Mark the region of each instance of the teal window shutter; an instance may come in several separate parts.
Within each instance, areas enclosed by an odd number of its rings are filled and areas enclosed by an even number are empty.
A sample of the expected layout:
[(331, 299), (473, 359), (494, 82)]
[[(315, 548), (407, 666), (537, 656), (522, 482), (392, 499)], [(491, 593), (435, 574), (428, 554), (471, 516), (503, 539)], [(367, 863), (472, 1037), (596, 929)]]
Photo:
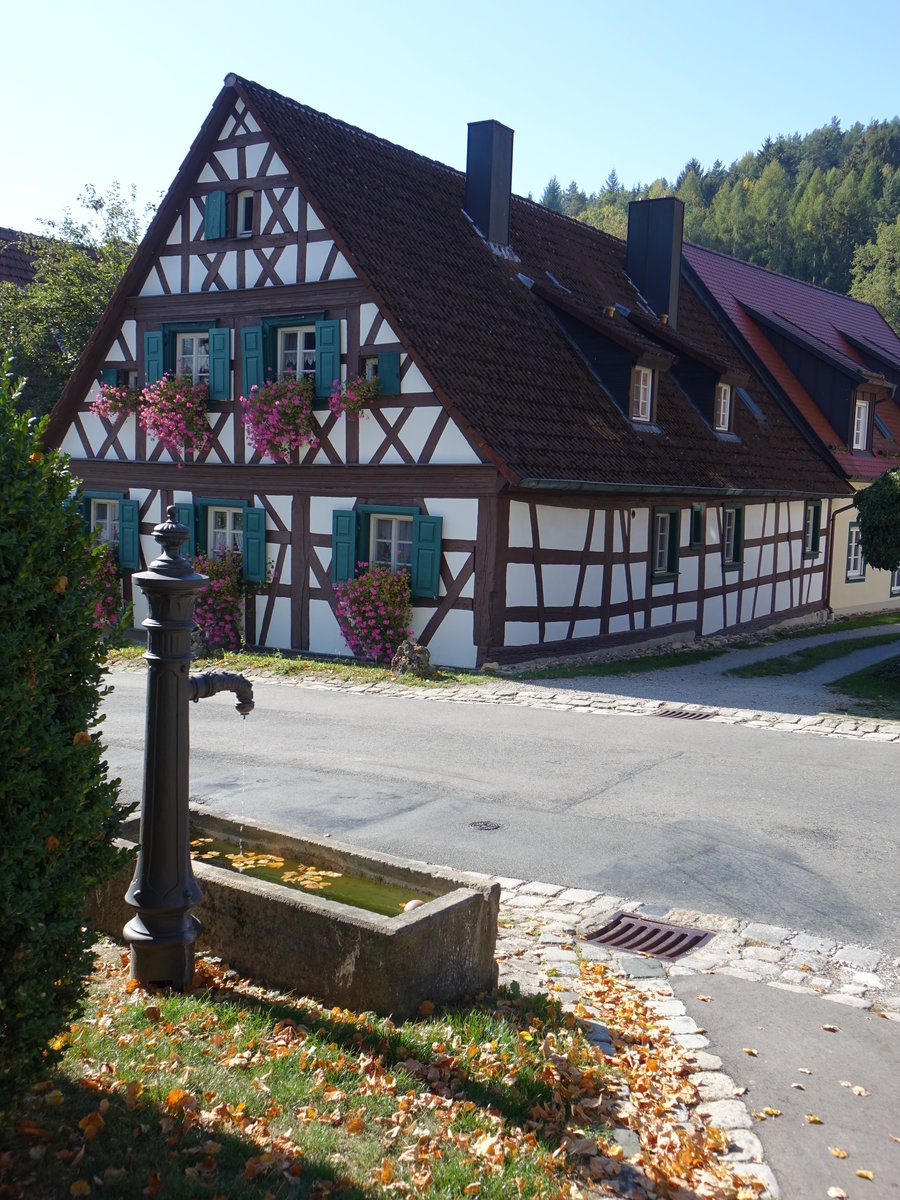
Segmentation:
[(231, 334), (229, 329), (209, 328), (209, 401), (226, 401), (231, 398), (230, 369)]
[(261, 386), (265, 379), (264, 362), (264, 343), (262, 326), (243, 327), (240, 332), (241, 344), (242, 395), (249, 398), (252, 387)]
[(317, 397), (328, 397), (331, 393), (332, 385), (335, 380), (340, 378), (341, 333), (339, 320), (320, 320), (315, 323), (316, 357), (316, 371), (315, 388)]
[(266, 578), (266, 518), (265, 509), (247, 506), (244, 511), (243, 518), (243, 577), (247, 582), (264, 583)]
[(106, 385), (111, 386), (116, 386), (118, 382), (118, 370), (115, 368), (105, 368), (100, 371), (101, 382)]
[(440, 576), (441, 552), (442, 517), (416, 514), (413, 520), (413, 536), (411, 574), (411, 589), (413, 596), (428, 597), (437, 597)]
[(401, 390), (400, 379), (400, 351), (395, 351), (379, 353), (378, 358), (378, 378), (381, 396), (390, 396), (399, 395)]
[(195, 544), (196, 540), (195, 533), (195, 517), (194, 506), (189, 503), (180, 503), (175, 505), (177, 512), (177, 521), (187, 527), (189, 531), (189, 537), (181, 550), (184, 557), (192, 557), (196, 554)]
[(333, 510), (332, 560), (332, 582), (337, 583), (354, 578), (357, 556), (357, 514), (351, 510)]
[(226, 237), (226, 193), (222, 189), (208, 194), (206, 199), (204, 221), (204, 240), (220, 239)]
[(130, 570), (137, 570), (140, 566), (139, 509), (137, 500), (119, 500), (119, 532), (118, 555), (120, 568)]
[(144, 360), (145, 382), (150, 385), (160, 380), (164, 373), (164, 338), (162, 330), (144, 332)]

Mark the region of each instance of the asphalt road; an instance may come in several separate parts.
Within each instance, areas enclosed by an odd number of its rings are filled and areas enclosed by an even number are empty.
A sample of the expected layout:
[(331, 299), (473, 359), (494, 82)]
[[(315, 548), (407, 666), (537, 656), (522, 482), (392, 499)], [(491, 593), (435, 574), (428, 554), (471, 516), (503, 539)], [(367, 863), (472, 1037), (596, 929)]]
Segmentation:
[[(473, 870), (598, 889), (635, 900), (757, 920), (871, 945), (899, 955), (897, 746), (714, 723), (679, 722), (648, 716), (603, 715), (478, 703), (442, 703), (266, 682), (255, 684), (257, 710), (243, 722), (225, 694), (191, 707), (191, 797), (194, 804), (317, 835), (329, 834), (363, 847)], [(140, 800), (145, 686), (144, 672), (115, 672), (104, 731), (111, 771), (123, 778), (123, 800)], [(473, 822), (496, 822), (495, 831), (477, 831)]]

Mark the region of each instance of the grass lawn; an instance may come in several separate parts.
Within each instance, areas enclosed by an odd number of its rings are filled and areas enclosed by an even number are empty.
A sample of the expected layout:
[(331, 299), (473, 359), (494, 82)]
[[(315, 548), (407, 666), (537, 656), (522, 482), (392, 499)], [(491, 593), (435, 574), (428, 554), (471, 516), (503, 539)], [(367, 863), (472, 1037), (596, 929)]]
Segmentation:
[(745, 678), (792, 675), (802, 673), (834, 659), (844, 657), (850, 652), (900, 641), (900, 634), (895, 633), (868, 636), (847, 641), (830, 642), (797, 650), (788, 654), (749, 664), (726, 671), (725, 675)]
[(827, 686), (832, 690), (854, 701), (852, 710), (854, 714), (889, 720), (900, 720), (900, 657), (887, 660), (844, 677)]
[[(238, 978), (220, 963), (198, 959), (194, 987), (185, 995), (146, 992), (128, 977), (123, 952), (106, 941), (100, 945), (84, 1009), (53, 1045), (60, 1059), (0, 1127), (0, 1196), (45, 1199), (68, 1196), (157, 1197), (166, 1200), (276, 1200), (280, 1198), (423, 1196), (454, 1200), (462, 1196), (571, 1198), (610, 1195), (601, 1184), (630, 1172), (667, 1196), (678, 1180), (693, 1195), (728, 1198), (756, 1196), (719, 1159), (727, 1139), (695, 1118), (682, 1123), (676, 1108), (696, 1097), (685, 1077), (685, 1056), (666, 1029), (657, 1027), (638, 992), (594, 963), (582, 965), (584, 993), (610, 1028), (618, 1053), (614, 1060), (589, 1044), (575, 1015), (564, 1013), (552, 998), (502, 990), (469, 1006), (438, 1011), (423, 1001), (420, 1018), (402, 1024), (268, 991)], [(625, 1150), (610, 1137), (615, 1125), (634, 1129), (642, 1148), (624, 1166)]]

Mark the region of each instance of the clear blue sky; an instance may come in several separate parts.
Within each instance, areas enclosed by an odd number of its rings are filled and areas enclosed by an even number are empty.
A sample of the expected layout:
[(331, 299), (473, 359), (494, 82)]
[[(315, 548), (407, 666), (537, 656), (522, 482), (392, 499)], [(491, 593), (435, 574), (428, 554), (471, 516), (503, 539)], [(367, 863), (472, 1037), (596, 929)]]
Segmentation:
[(38, 217), (59, 218), (89, 181), (102, 193), (113, 180), (136, 185), (140, 204), (166, 190), (229, 71), (235, 71), (353, 124), (459, 168), (465, 167), (466, 122), (494, 117), (515, 129), (514, 191), (538, 196), (553, 173), (564, 187), (573, 177), (587, 192), (599, 189), (613, 167), (624, 185), (673, 178), (692, 155), (708, 168), (717, 157), (727, 165), (778, 132), (807, 132), (837, 116), (843, 126), (896, 116), (900, 105), (894, 62), (900, 41), (900, 4), (895, 0), (759, 0), (751, 5), (705, 0), (618, 2), (603, 0), (329, 0), (328, 4), (301, 0), (130, 3), (126, 0), (19, 0), (3, 17), (4, 58), (0, 86), (5, 129), (0, 225), (38, 231)]

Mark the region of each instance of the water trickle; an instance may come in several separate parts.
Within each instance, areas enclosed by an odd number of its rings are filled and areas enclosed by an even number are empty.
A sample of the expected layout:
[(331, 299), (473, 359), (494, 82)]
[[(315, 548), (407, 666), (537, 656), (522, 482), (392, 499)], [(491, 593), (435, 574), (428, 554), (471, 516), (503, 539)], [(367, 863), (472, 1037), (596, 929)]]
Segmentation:
[(242, 721), (240, 743), (241, 773), (241, 780), (239, 798), (240, 831), (239, 838), (240, 853), (243, 853), (243, 841), (245, 806), (246, 774), (246, 763), (247, 759), (246, 746), (246, 733), (245, 728), (246, 714), (244, 714), (244, 721)]

